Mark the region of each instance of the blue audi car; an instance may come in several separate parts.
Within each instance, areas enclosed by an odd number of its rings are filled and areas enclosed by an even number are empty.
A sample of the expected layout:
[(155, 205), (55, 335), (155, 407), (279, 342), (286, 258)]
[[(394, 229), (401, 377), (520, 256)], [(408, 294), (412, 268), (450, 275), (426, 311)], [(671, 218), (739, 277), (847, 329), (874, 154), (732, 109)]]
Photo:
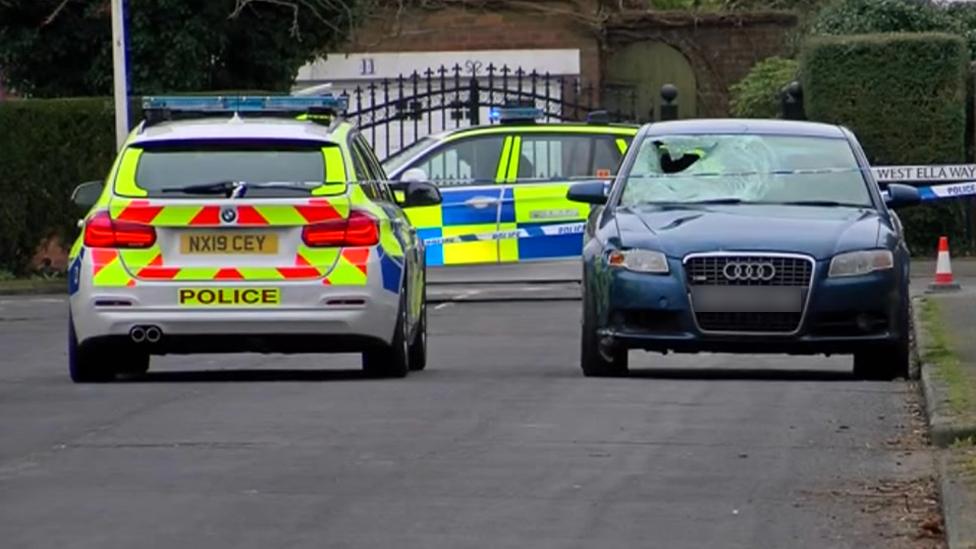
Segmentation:
[(585, 376), (620, 376), (628, 373), (628, 353), (632, 348), (661, 352), (719, 352), (813, 354), (852, 354), (854, 375), (866, 379), (891, 379), (908, 376), (910, 359), (909, 254), (895, 209), (920, 202), (916, 188), (892, 183), (882, 190), (873, 177), (864, 153), (853, 133), (842, 127), (808, 122), (748, 120), (689, 120), (649, 124), (639, 131), (614, 181), (577, 183), (568, 192), (569, 199), (595, 205), (587, 223), (583, 255), (583, 309), (581, 364)]

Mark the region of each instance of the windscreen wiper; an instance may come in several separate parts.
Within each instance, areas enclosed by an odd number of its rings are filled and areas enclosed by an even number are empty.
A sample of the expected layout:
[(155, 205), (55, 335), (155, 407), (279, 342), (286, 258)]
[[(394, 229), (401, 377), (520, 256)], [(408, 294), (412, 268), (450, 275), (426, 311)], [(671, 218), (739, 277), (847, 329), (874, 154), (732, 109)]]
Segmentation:
[(802, 206), (825, 207), (845, 207), (866, 208), (870, 206), (858, 203), (845, 202), (828, 200), (798, 200), (796, 201), (768, 202), (771, 204), (776, 204)]
[(728, 197), (726, 198), (721, 198), (709, 199), (697, 201), (691, 201), (685, 202), (685, 204), (694, 205), (715, 205), (738, 204), (745, 202), (742, 198)]

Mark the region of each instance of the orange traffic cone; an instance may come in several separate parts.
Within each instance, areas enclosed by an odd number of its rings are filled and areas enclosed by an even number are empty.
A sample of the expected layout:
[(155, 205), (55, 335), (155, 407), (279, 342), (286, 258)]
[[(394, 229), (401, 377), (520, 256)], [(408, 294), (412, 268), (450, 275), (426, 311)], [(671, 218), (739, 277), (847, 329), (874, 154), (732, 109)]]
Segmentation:
[(954, 281), (951, 266), (951, 261), (947, 236), (941, 236), (939, 242), (935, 277), (933, 283), (929, 285), (929, 291), (960, 290), (960, 285)]

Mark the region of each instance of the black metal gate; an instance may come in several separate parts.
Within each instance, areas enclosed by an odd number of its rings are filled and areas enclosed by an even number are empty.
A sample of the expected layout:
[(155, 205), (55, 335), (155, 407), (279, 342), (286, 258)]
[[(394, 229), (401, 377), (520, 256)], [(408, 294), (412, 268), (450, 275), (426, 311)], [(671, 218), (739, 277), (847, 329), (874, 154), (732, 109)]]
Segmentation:
[(616, 105), (614, 109), (607, 111), (607, 118), (616, 122), (637, 120), (635, 89), (618, 86), (600, 89), (584, 84), (578, 76), (555, 75), (491, 64), (482, 68), (480, 63), (469, 63), (464, 67), (456, 63), (453, 67), (428, 68), (424, 71), (373, 82), (343, 91), (349, 102), (348, 118), (356, 124), (371, 143), (379, 156), (385, 158), (429, 135), (457, 128), (494, 122), (489, 115), (491, 109), (515, 102), (532, 104), (544, 111), (544, 122), (585, 120), (589, 113), (599, 110), (602, 103)]

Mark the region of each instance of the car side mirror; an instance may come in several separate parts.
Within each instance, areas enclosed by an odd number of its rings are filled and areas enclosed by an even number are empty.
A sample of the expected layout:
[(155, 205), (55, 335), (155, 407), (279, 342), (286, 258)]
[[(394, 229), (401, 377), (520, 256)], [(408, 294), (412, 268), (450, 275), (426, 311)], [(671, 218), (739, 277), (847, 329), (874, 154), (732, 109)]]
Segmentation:
[(921, 196), (917, 188), (910, 185), (892, 183), (888, 185), (885, 197), (886, 204), (889, 208), (896, 209), (914, 206), (921, 203)]
[(417, 207), (438, 205), (442, 202), (442, 198), (439, 188), (430, 182), (422, 181), (412, 181), (408, 182), (402, 182), (392, 185), (394, 192), (397, 197), (398, 201), (402, 207)]
[(419, 168), (412, 168), (407, 170), (400, 176), (399, 180), (405, 182), (425, 182), (429, 181), (427, 174), (423, 169)]
[(91, 208), (98, 200), (103, 192), (104, 186), (103, 181), (90, 181), (78, 185), (73, 191), (71, 195), (71, 200), (77, 205), (84, 208)]
[(567, 193), (567, 199), (577, 202), (600, 205), (605, 204), (607, 200), (609, 192), (609, 184), (605, 181), (588, 181), (574, 184), (570, 187)]

